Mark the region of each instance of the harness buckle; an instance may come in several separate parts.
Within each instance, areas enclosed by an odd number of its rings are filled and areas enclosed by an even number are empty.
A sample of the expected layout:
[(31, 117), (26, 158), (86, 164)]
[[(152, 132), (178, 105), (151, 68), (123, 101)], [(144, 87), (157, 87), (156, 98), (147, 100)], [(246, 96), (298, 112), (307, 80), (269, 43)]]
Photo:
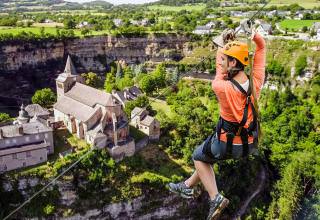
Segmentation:
[(246, 101), (247, 106), (251, 100), (250, 101), (250, 96), (247, 96)]

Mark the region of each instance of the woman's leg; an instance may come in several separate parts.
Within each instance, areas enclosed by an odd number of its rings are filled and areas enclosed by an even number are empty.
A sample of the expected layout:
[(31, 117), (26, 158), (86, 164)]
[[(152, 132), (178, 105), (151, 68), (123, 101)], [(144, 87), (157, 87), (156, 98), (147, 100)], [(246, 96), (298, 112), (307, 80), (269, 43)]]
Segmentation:
[[(212, 165), (209, 164), (201, 161), (198, 161), (194, 160), (195, 167), (196, 169), (196, 173), (197, 175), (200, 179), (205, 188), (208, 192), (210, 197), (210, 199), (214, 199), (215, 197), (218, 193), (218, 191), (216, 183), (215, 175), (213, 170)], [(196, 179), (196, 177), (193, 178)]]
[(186, 186), (191, 187), (193, 187), (199, 183), (200, 181), (199, 174), (198, 176), (197, 171), (193, 171), (195, 172), (184, 182), (186, 185)]

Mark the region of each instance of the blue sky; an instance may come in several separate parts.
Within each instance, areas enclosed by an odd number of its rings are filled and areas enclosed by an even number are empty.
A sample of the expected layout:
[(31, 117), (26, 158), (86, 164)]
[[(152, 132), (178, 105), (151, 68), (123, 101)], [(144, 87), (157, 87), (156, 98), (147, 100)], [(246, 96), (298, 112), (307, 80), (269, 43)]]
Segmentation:
[[(134, 4), (132, 3), (137, 4), (141, 4), (143, 3), (154, 2), (158, 0), (106, 0), (106, 1), (116, 5), (119, 4), (127, 4), (129, 3)], [(65, 0), (71, 2), (76, 2), (80, 3), (94, 1), (92, 0)]]

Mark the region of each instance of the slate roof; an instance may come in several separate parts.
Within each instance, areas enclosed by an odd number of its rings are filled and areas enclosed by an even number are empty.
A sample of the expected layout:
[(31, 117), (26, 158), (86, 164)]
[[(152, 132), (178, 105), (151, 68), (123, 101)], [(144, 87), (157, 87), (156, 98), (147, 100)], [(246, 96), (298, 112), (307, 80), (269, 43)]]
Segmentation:
[(0, 154), (0, 156), (9, 155), (15, 153), (25, 152), (26, 151), (39, 149), (48, 147), (49, 145), (49, 143), (43, 142), (41, 143), (36, 144), (22, 145), (18, 147), (11, 147), (7, 149), (1, 149)]
[(34, 134), (45, 132), (49, 132), (53, 130), (50, 128), (38, 121), (33, 121), (28, 123), (20, 125), (9, 125), (1, 127), (0, 128), (1, 130), (2, 128), (4, 138), (22, 136), (19, 132), (18, 127), (21, 126), (23, 127), (23, 135)]
[[(97, 104), (99, 104), (103, 106), (113, 106), (115, 105), (112, 98), (112, 95), (105, 92), (77, 82), (71, 89), (71, 90), (64, 94), (66, 96), (80, 103), (88, 106), (93, 107)], [(71, 105), (67, 105), (70, 107), (75, 108)]]
[(25, 107), (25, 111), (27, 112), (30, 117), (34, 117), (35, 113), (38, 116), (48, 116), (50, 114), (48, 110), (42, 107), (38, 104), (31, 104)]
[(90, 106), (89, 106), (65, 96), (64, 96), (60, 98), (56, 104), (54, 104), (54, 108), (61, 112), (62, 112), (65, 114), (69, 114), (73, 116), (77, 119), (85, 122), (86, 121), (93, 115), (96, 110)]
[(153, 123), (155, 119), (152, 117), (148, 115), (146, 117), (145, 116), (141, 122), (141, 124), (148, 126), (149, 126)]

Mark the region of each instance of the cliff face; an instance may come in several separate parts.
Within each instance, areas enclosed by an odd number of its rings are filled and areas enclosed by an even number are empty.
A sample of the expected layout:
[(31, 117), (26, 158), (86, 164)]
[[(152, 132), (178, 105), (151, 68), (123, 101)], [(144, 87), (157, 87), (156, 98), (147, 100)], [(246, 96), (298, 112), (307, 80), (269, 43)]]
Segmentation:
[(58, 61), (63, 62), (67, 54), (71, 55), (79, 71), (90, 71), (101, 72), (106, 70), (108, 64), (115, 60), (123, 60), (127, 63), (139, 63), (147, 61), (162, 61), (166, 59), (177, 59), (181, 58), (184, 44), (187, 40), (184, 36), (171, 35), (159, 36), (150, 36), (143, 37), (123, 37), (103, 36), (68, 40), (63, 42), (59, 41), (54, 42), (50, 41), (37, 42), (35, 43), (26, 42), (0, 46), (0, 73), (14, 73), (17, 71), (23, 71), (27, 68), (36, 69), (49, 62)]
[(166, 60), (178, 60), (182, 58), (186, 49), (187, 37), (172, 34), (157, 36), (152, 35), (139, 37), (126, 37), (104, 36), (91, 37), (79, 39), (72, 39), (61, 41), (21, 42), (0, 44), (0, 81), (1, 85), (0, 90), (1, 103), (8, 105), (17, 105), (10, 103), (13, 101), (21, 104), (23, 97), (26, 104), (37, 89), (48, 87), (55, 89), (55, 79), (64, 69), (67, 55), (71, 55), (73, 61), (78, 72), (81, 73), (90, 71), (103, 74), (109, 69), (109, 65), (112, 61), (119, 60), (125, 61), (127, 64), (134, 63), (142, 63), (146, 61), (160, 62)]

